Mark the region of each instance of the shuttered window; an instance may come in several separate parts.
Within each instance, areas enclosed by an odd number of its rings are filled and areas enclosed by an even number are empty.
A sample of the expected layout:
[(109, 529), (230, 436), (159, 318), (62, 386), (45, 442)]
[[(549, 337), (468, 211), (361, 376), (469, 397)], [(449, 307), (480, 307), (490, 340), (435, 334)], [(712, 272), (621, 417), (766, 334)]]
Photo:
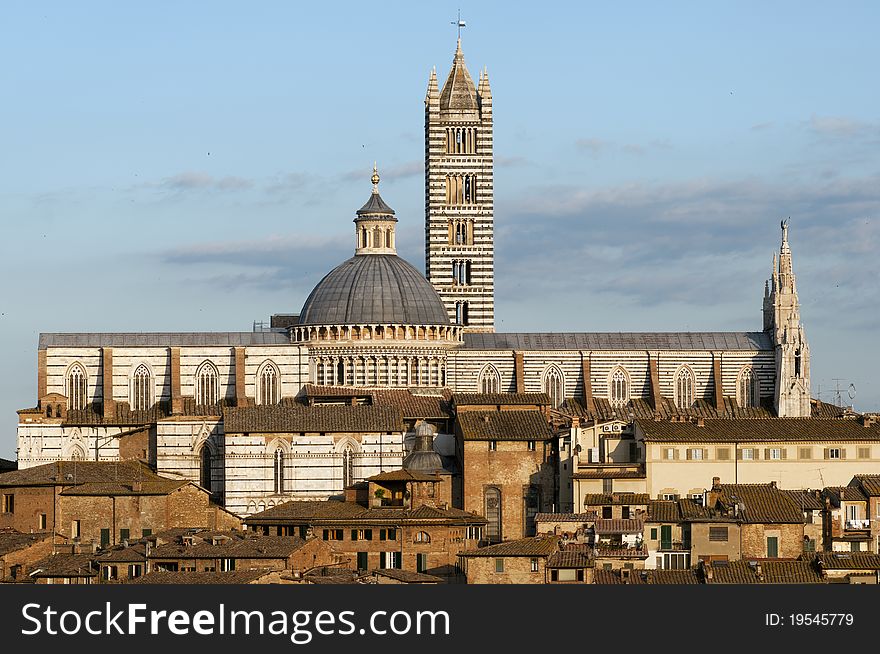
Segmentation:
[(728, 527), (709, 527), (709, 540), (716, 542), (728, 542)]

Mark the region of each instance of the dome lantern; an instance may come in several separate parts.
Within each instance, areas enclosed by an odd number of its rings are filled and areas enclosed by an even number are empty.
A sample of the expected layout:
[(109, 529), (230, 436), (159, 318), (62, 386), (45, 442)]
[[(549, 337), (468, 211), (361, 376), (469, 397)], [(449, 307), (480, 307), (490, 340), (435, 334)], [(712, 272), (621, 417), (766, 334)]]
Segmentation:
[(395, 224), (398, 220), (394, 215), (394, 210), (385, 203), (379, 194), (378, 187), (380, 179), (375, 162), (371, 179), (373, 187), (370, 198), (357, 212), (354, 222), (356, 226), (356, 255), (396, 254), (395, 231)]

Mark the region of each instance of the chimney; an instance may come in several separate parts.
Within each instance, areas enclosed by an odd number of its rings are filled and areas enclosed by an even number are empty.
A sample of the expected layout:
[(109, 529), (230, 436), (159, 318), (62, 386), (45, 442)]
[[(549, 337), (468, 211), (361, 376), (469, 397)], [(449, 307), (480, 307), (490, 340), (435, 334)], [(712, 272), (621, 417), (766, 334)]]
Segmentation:
[(720, 477), (716, 476), (712, 478), (712, 489), (715, 490), (720, 490), (720, 488), (721, 482)]
[(769, 483), (770, 487), (775, 489), (777, 486), (776, 482), (775, 480), (771, 480)]
[(705, 422), (703, 417), (698, 417), (696, 421), (697, 428), (698, 427), (703, 427), (705, 426)]

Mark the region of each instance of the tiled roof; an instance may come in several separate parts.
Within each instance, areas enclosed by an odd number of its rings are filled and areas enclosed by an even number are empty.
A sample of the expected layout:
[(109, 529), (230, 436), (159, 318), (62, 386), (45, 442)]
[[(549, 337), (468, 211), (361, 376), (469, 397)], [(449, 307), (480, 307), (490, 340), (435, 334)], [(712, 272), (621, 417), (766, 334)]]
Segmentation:
[(770, 406), (754, 407), (740, 407), (732, 397), (723, 397), (723, 410), (719, 411), (712, 400), (697, 399), (691, 407), (682, 410), (676, 406), (673, 399), (661, 396), (659, 404), (655, 411), (653, 404), (644, 398), (633, 398), (623, 407), (612, 405), (608, 398), (594, 397), (594, 411), (588, 411), (580, 398), (566, 398), (561, 409), (566, 413), (587, 420), (602, 422), (615, 419), (628, 420), (631, 414), (633, 418), (652, 420), (656, 415), (665, 420), (672, 417), (746, 419), (773, 418), (775, 414)]
[(631, 350), (714, 351), (772, 351), (773, 346), (769, 336), (763, 332), (702, 332), (578, 333), (464, 333), (464, 349), (473, 350), (614, 350), (627, 351)]
[(873, 570), (880, 571), (880, 554), (876, 554), (867, 552), (820, 552), (815, 554), (815, 558), (821, 565), (822, 569), (835, 570)]
[(491, 405), (538, 405), (549, 406), (551, 402), (549, 396), (545, 393), (454, 393), (452, 397), (453, 402), (456, 406)]
[(716, 561), (711, 563), (711, 579), (707, 579), (707, 583), (718, 584), (752, 584), (759, 583), (756, 564), (751, 565), (746, 561)]
[(420, 482), (440, 482), (439, 475), (416, 472), (404, 469), (392, 470), (394, 471), (384, 472), (370, 477), (365, 481), (382, 482), (392, 482), (396, 481), (401, 482), (415, 481)]
[(27, 548), (48, 538), (52, 537), (51, 532), (27, 533), (23, 533), (11, 528), (2, 528), (0, 531), (0, 557), (12, 552)]
[(880, 441), (880, 424), (867, 427), (853, 419), (828, 420), (808, 418), (778, 418), (772, 419), (726, 420), (706, 420), (702, 427), (690, 422), (679, 422), (644, 420), (636, 420), (637, 425), (643, 432), (647, 441), (670, 442), (773, 442), (824, 441), (832, 443), (851, 441)]
[(597, 519), (594, 525), (595, 533), (598, 535), (623, 534), (639, 534), (643, 532), (644, 524), (641, 519)]
[(384, 576), (405, 583), (417, 584), (420, 583), (429, 583), (434, 584), (439, 583), (443, 583), (444, 580), (439, 577), (433, 575), (400, 569), (376, 569), (371, 572), (377, 576)]
[(191, 483), (186, 480), (176, 480), (164, 479), (160, 480), (141, 482), (118, 483), (114, 482), (90, 482), (70, 487), (61, 492), (61, 495), (76, 496), (126, 496), (131, 495), (156, 496), (167, 495), (176, 490)]
[(146, 561), (146, 544), (143, 542), (138, 542), (127, 547), (119, 546), (114, 547), (102, 554), (97, 556), (95, 559), (98, 563), (142, 563)]
[(408, 389), (370, 389), (359, 387), (333, 386), (324, 386), (306, 383), (299, 397), (303, 403), (308, 403), (310, 398), (364, 398), (370, 405), (397, 407), (405, 418), (429, 418), (448, 419), (450, 412), (451, 390), (438, 388), (436, 392), (425, 391), (415, 392)]
[(651, 502), (649, 495), (645, 493), (633, 493), (619, 492), (621, 493), (603, 494), (585, 494), (583, 502), (584, 506), (628, 505), (633, 506), (643, 505), (647, 506)]
[(469, 557), (488, 557), (521, 556), (537, 557), (548, 556), (559, 550), (559, 538), (554, 536), (539, 536), (504, 542), (472, 550), (462, 551), (458, 556)]
[(212, 585), (217, 584), (246, 584), (253, 583), (270, 572), (266, 570), (254, 570), (252, 571), (208, 572), (177, 572), (155, 571), (133, 579), (129, 579), (126, 583), (135, 584), (166, 584), (183, 585), (206, 584)]
[(0, 458), (0, 472), (13, 471), (17, 469), (17, 462), (15, 461)]
[(579, 513), (538, 513), (535, 517), (535, 522), (592, 522), (596, 520), (599, 515), (594, 511), (590, 511)]
[(812, 584), (823, 583), (822, 577), (816, 568), (808, 561), (803, 560), (795, 561), (768, 561), (761, 561), (761, 570), (764, 583), (773, 584)]
[(821, 576), (810, 561), (803, 560), (793, 561), (775, 560), (749, 561), (742, 561), (716, 562), (711, 563), (711, 571), (712, 579), (707, 583), (722, 584), (809, 584), (823, 583)]
[(856, 475), (850, 485), (858, 484), (866, 495), (872, 497), (880, 496), (880, 475)]
[(620, 576), (619, 571), (602, 569), (597, 568), (594, 572), (593, 579), (593, 584), (604, 585), (620, 585), (624, 584), (624, 580)]
[(357, 503), (328, 500), (326, 501), (292, 501), (283, 503), (259, 513), (253, 514), (245, 519), (246, 524), (274, 524), (287, 521), (306, 522), (329, 522), (346, 524), (373, 521), (381, 525), (393, 526), (398, 523), (418, 524), (436, 522), (458, 524), (485, 524), (486, 520), (478, 515), (454, 508), (441, 509), (422, 505), (413, 510), (393, 508), (367, 508)]
[(405, 428), (401, 411), (392, 407), (366, 406), (311, 406), (293, 407), (276, 405), (235, 408), (227, 408), (224, 412), (224, 433), (263, 432), (280, 433), (321, 432), (402, 432)]
[(841, 501), (856, 502), (867, 502), (867, 498), (858, 487), (847, 486), (845, 487), (826, 487), (822, 492), (831, 499), (834, 504), (839, 506)]
[[(657, 569), (653, 570), (636, 572), (633, 574), (646, 583), (654, 585), (690, 585), (699, 584), (700, 580), (694, 569), (676, 570)], [(643, 577), (642, 572), (648, 573)]]
[(808, 490), (782, 490), (781, 492), (788, 494), (792, 501), (803, 510), (820, 510), (824, 509), (824, 503), (821, 497), (820, 491)]
[(697, 520), (716, 521), (720, 522), (729, 521), (729, 517), (715, 511), (711, 511), (706, 507), (690, 498), (680, 498), (677, 502), (679, 513), (682, 520)]
[(196, 542), (189, 546), (180, 542), (157, 545), (151, 549), (149, 559), (200, 559), (229, 558), (266, 559), (286, 559), (303, 546), (306, 542), (299, 538), (288, 536), (270, 536), (246, 537), (239, 532), (228, 534), (228, 539), (215, 545), (208, 541)]
[(40, 333), (38, 348), (42, 350), (52, 347), (62, 348), (91, 347), (165, 347), (188, 346), (237, 346), (260, 345), (290, 345), (290, 338), (286, 332), (266, 331), (268, 332), (194, 332), (112, 333)]
[(646, 522), (663, 523), (671, 523), (678, 522), (680, 518), (679, 503), (675, 501), (657, 500), (651, 500), (648, 505)]
[(776, 488), (775, 484), (743, 484), (733, 485), (725, 484), (721, 486), (722, 501), (731, 507), (736, 501), (741, 502), (744, 506), (738, 517), (743, 523), (764, 524), (803, 524), (803, 512), (801, 508), (789, 494)]
[(546, 566), (549, 568), (581, 568), (592, 567), (594, 564), (592, 557), (587, 552), (571, 550), (563, 550), (552, 553), (547, 561)]
[(157, 482), (168, 481), (154, 473), (150, 467), (143, 463), (135, 461), (113, 462), (73, 461), (60, 461), (0, 474), (0, 486), (6, 487), (15, 486), (36, 486), (59, 485), (69, 486), (87, 483), (106, 483)]
[(79, 554), (57, 553), (43, 559), (28, 567), (28, 575), (34, 578), (59, 577), (93, 577), (97, 575), (97, 570), (92, 566), (93, 554)]
[(552, 438), (553, 434), (546, 418), (538, 411), (526, 410), (522, 411), (474, 411), (460, 412), (457, 416), (457, 422), (460, 428), (464, 440), (546, 440)]

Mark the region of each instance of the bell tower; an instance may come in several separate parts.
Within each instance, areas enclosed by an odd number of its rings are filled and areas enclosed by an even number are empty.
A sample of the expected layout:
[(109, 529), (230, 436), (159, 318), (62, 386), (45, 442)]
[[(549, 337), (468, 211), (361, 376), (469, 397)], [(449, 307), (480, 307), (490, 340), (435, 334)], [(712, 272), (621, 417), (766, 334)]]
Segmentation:
[(487, 71), (481, 70), (476, 88), (466, 67), (459, 37), (451, 69), (442, 89), (438, 89), (436, 71), (431, 71), (425, 102), (425, 190), (426, 276), (438, 292), (447, 310), (451, 322), (464, 326), (465, 331), (494, 332), (494, 208), (492, 99)]
[(799, 312), (799, 303), (793, 270), (791, 252), (788, 240), (788, 220), (781, 222), (782, 241), (778, 260), (774, 253), (771, 281), (765, 285), (764, 308), (764, 329), (772, 339), (776, 353), (775, 408), (779, 417), (811, 417), (810, 390), (810, 354)]

